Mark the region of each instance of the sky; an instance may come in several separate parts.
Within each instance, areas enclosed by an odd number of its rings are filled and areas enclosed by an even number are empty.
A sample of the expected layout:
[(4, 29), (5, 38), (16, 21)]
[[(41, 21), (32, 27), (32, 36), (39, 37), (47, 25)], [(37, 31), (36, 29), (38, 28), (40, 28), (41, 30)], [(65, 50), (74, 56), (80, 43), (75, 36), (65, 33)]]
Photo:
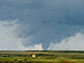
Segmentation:
[(84, 10), (84, 1), (82, 0), (0, 0), (0, 50), (63, 50), (67, 49), (72, 50), (78, 50), (82, 49), (83, 51), (84, 47), (83, 45), (84, 43)]

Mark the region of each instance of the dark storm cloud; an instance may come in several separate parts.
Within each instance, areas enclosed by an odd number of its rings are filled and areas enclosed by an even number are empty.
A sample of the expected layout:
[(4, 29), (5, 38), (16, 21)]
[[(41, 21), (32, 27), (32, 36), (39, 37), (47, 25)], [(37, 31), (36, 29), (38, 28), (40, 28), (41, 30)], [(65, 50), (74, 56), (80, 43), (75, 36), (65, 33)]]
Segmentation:
[(4, 24), (2, 25), (8, 27), (13, 26), (13, 24)]
[(41, 43), (42, 43), (43, 47), (43, 49), (47, 49), (49, 46), (51, 42), (60, 42), (62, 39), (70, 36), (73, 35), (78, 32), (82, 32), (80, 31), (83, 30), (84, 24), (84, 3), (83, 5), (84, 1), (82, 0), (59, 0), (61, 1), (55, 0), (11, 0), (13, 1), (9, 0), (0, 0), (0, 20), (14, 20), (18, 19), (18, 22), (16, 22), (20, 25), (14, 32), (16, 37), (17, 36), (19, 38), (23, 37), (24, 39), (22, 40), (22, 44), (26, 47)]

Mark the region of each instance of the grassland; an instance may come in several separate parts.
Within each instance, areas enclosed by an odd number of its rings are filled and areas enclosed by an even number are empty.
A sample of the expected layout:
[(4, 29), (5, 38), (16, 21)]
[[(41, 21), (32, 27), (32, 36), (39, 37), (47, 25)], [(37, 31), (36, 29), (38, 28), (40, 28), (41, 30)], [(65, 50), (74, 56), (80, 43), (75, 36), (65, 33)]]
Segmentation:
[[(84, 51), (48, 51), (44, 50), (46, 51), (0, 51), (0, 63), (84, 63)], [(33, 55), (34, 54), (37, 56), (34, 58), (30, 56)]]

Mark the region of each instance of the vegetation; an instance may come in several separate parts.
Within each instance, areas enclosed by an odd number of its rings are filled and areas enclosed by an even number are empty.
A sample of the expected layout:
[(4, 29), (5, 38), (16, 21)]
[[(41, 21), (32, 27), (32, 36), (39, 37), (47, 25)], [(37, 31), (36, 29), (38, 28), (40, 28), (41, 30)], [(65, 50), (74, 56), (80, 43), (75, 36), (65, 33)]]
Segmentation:
[[(0, 51), (0, 63), (84, 63), (84, 51), (51, 51), (47, 50), (49, 51), (43, 50), (45, 51), (40, 51), (34, 50), (36, 51)], [(32, 54), (33, 56), (33, 54), (37, 56), (35, 58), (31, 57)]]

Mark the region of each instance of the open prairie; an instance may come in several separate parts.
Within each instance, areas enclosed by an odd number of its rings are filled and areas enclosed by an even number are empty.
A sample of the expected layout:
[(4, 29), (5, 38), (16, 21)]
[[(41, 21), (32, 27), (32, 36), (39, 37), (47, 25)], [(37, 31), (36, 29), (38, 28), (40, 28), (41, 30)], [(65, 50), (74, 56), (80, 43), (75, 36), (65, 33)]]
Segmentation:
[[(43, 50), (45, 51), (37, 50), (39, 51), (36, 50), (34, 51), (0, 51), (0, 63), (84, 63), (84, 51), (51, 51), (49, 50), (50, 51)], [(35, 55), (35, 57), (32, 57), (32, 55)]]

